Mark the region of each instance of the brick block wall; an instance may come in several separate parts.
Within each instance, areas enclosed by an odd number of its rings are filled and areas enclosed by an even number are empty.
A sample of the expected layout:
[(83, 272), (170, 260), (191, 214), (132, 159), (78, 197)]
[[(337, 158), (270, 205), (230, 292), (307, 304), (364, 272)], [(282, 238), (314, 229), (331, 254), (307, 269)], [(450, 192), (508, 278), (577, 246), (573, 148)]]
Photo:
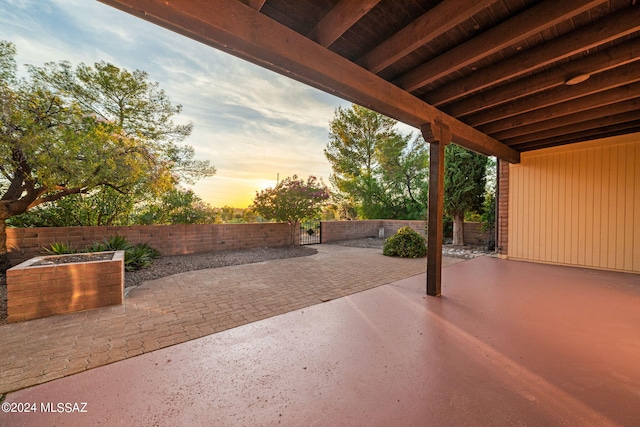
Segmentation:
[(7, 245), (11, 264), (15, 265), (42, 254), (43, 249), (55, 242), (63, 242), (73, 244), (77, 249), (82, 249), (97, 241), (101, 241), (111, 236), (118, 235), (125, 237), (132, 244), (147, 243), (166, 256), (224, 250), (247, 249), (259, 247), (280, 247), (289, 245), (291, 229), (288, 224), (276, 223), (257, 223), (253, 224), (221, 224), (146, 226), (82, 227), (36, 228), (7, 228)]
[(398, 229), (404, 226), (410, 226), (425, 237), (426, 227), (425, 221), (419, 220), (359, 220), (357, 221), (330, 221), (322, 222), (322, 228), (321, 235), (322, 243), (328, 243), (337, 241), (358, 239), (369, 237), (378, 237), (381, 228), (384, 228), (384, 238), (389, 237), (397, 232)]
[[(380, 229), (384, 227), (384, 237), (387, 238), (395, 234), (402, 226), (409, 226), (422, 235), (426, 237), (426, 222), (422, 220), (362, 220), (358, 221), (332, 221), (322, 222), (322, 243), (326, 243), (370, 237), (378, 237)], [(485, 232), (481, 230), (481, 223), (465, 222), (464, 236), (466, 245), (481, 246), (486, 245), (490, 233)]]
[(381, 226), (381, 220), (356, 220), (352, 221), (323, 221), (321, 225), (321, 243), (327, 243), (345, 240), (350, 240), (369, 237), (378, 237), (379, 230)]
[[(116, 235), (124, 236), (131, 244), (146, 243), (157, 249), (163, 256), (265, 247), (281, 247), (291, 245), (291, 228), (288, 224), (278, 223), (254, 223), (250, 224), (213, 224), (191, 225), (139, 226), (33, 228), (7, 228), (7, 245), (12, 266), (43, 254), (43, 249), (56, 242), (68, 243), (80, 250), (94, 243)], [(426, 223), (422, 220), (360, 220), (358, 221), (330, 221), (322, 222), (322, 243), (326, 243), (370, 237), (379, 237), (380, 228), (384, 228), (384, 238), (388, 237), (396, 233), (402, 226), (409, 226), (426, 237)], [(300, 229), (295, 229), (293, 243), (298, 244)]]
[(122, 304), (124, 300), (124, 251), (114, 252), (112, 260), (33, 266), (44, 257), (36, 257), (8, 270), (7, 275), (7, 322), (11, 323), (59, 314), (71, 313), (111, 305)]
[(382, 225), (384, 228), (384, 237), (387, 238), (397, 233), (397, 232), (401, 227), (408, 226), (410, 227), (423, 236), (426, 237), (426, 221), (422, 220), (382, 220)]

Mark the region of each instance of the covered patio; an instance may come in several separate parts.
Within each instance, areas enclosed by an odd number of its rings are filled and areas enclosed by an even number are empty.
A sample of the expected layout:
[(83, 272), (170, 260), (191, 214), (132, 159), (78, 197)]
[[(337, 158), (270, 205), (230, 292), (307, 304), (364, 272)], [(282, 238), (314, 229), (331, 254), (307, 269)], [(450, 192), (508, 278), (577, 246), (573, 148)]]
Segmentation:
[[(226, 0), (100, 0), (105, 3), (418, 128), (430, 143), (429, 250), (426, 273), (293, 311), (9, 394), (6, 402), (87, 402), (87, 414), (0, 414), (1, 425), (86, 425), (90, 423), (145, 425), (410, 425), (464, 426), (543, 425), (634, 426), (640, 419), (640, 183), (637, 170), (640, 163), (640, 67), (640, 7), (635, 0), (486, 0), (478, 1)], [(443, 152), (450, 142), (500, 159), (498, 250), (503, 259), (484, 257), (442, 267)]]
[[(640, 418), (640, 276), (636, 275), (479, 257), (443, 268), (443, 298), (430, 298), (424, 295), (424, 274), (208, 336), (10, 394), (5, 402), (37, 402), (38, 413), (0, 414), (0, 424), (5, 426), (86, 425), (262, 425), (478, 426), (531, 425), (634, 426)], [(41, 413), (40, 402), (87, 402), (86, 413)]]
[(170, 0), (99, 0), (104, 3), (205, 44), (396, 119), (419, 130), (430, 146), (428, 224), (429, 252), (426, 271), (426, 294), (440, 296), (445, 145), (453, 143), (500, 160), (498, 197), (497, 250), (502, 257), (640, 273), (640, 188), (637, 167), (640, 162), (640, 7), (635, 0), (441, 0), (361, 0)]

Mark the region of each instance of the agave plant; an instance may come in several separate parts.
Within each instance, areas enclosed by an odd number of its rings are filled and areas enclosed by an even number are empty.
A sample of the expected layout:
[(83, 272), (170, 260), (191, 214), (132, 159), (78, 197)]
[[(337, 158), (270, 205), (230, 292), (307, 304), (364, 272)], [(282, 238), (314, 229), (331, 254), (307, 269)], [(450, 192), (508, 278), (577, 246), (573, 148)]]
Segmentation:
[(104, 239), (102, 243), (106, 251), (114, 251), (123, 250), (125, 251), (131, 248), (133, 246), (128, 242), (127, 242), (125, 237), (117, 235), (111, 236), (107, 239)]
[(126, 250), (130, 249), (132, 245), (126, 241), (126, 238), (122, 236), (117, 235), (115, 236), (110, 236), (109, 238), (105, 238), (102, 242), (94, 242), (89, 246), (85, 248), (85, 252), (94, 252)]
[(70, 243), (64, 242), (54, 242), (47, 248), (43, 248), (44, 252), (51, 255), (57, 255), (70, 254), (77, 253), (77, 251)]
[(134, 271), (143, 268), (149, 267), (155, 258), (159, 257), (159, 252), (155, 249), (145, 243), (141, 243), (132, 247), (131, 247), (125, 251), (125, 269), (128, 271)]
[(107, 251), (106, 246), (101, 242), (93, 242), (92, 244), (84, 249), (84, 252), (100, 252)]

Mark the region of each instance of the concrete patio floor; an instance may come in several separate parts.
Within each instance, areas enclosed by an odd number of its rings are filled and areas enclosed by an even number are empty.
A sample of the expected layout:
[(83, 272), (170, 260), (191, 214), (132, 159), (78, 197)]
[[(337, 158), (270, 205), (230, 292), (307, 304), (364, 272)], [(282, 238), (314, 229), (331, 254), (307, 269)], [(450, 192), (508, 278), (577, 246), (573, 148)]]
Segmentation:
[[(235, 327), (355, 293), (423, 272), (426, 267), (426, 259), (402, 259), (383, 256), (380, 250), (352, 248), (335, 245), (316, 245), (318, 253), (312, 256), (183, 273), (148, 282), (134, 289), (127, 295), (124, 305), (107, 307), (73, 314), (56, 316), (0, 326), (0, 393), (5, 393), (66, 376)], [(461, 261), (448, 258), (444, 264)]]
[[(36, 402), (38, 413), (0, 413), (0, 425), (161, 425), (262, 426), (266, 425), (443, 426), (494, 426), (517, 425), (544, 426), (637, 426), (640, 420), (640, 276), (635, 275), (508, 261), (483, 257), (446, 267), (443, 272), (443, 298), (424, 296), (424, 274), (245, 325), (7, 395), (6, 402)], [(41, 403), (86, 403), (86, 413), (41, 413)]]

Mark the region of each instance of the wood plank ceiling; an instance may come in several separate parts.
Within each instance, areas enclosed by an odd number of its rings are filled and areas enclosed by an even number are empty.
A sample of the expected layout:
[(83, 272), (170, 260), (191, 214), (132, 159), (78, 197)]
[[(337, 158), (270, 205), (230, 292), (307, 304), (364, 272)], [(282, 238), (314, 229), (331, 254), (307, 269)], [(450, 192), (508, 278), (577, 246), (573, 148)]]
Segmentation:
[(519, 152), (640, 131), (640, 6), (634, 0), (214, 0), (99, 0), (215, 47), (375, 110), (417, 127), (436, 122), (450, 129), (454, 142), (482, 153), (494, 155), (511, 162), (519, 162)]

